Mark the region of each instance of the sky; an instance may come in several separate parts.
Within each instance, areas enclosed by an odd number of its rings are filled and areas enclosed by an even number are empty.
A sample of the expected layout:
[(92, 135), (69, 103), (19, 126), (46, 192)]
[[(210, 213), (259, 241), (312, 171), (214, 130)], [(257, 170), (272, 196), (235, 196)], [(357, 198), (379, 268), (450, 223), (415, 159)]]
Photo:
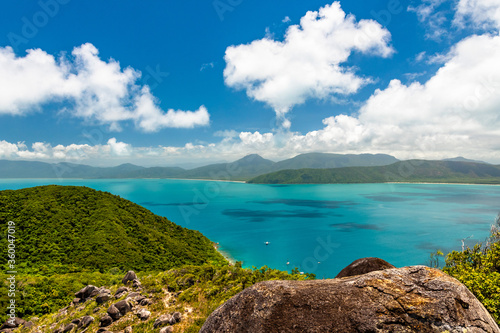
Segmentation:
[(128, 163), (146, 166), (194, 166), (223, 161), (232, 161), (254, 153), (275, 161), (310, 152), (341, 153), (386, 153), (401, 159), (439, 159), (460, 156), (500, 164), (500, 0), (328, 1), (264, 0), (134, 0), (7, 0), (0, 3), (0, 159), (76, 163), (100, 166), (111, 166)]

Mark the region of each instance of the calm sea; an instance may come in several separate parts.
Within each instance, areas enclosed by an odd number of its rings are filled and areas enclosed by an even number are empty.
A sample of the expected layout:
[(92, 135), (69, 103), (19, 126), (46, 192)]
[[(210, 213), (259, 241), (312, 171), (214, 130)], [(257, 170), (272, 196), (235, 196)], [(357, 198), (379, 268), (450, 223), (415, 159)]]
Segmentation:
[(500, 210), (500, 186), (405, 184), (305, 185), (259, 185), (223, 182), (180, 180), (0, 180), (0, 189), (16, 189), (48, 184), (73, 185), (85, 186), (113, 193), (143, 206), (184, 227), (199, 230), (213, 241), (220, 243), (220, 249), (236, 260), (243, 261), (244, 267), (263, 266), (286, 270), (297, 267), (302, 271), (314, 273), (320, 278), (333, 278), (341, 269), (356, 259), (369, 256), (380, 257), (397, 266), (404, 266), (428, 263), (430, 253), (440, 249), (444, 252), (462, 249), (462, 239), (468, 238), (465, 243), (471, 245), (485, 240), (489, 233), (490, 228)]

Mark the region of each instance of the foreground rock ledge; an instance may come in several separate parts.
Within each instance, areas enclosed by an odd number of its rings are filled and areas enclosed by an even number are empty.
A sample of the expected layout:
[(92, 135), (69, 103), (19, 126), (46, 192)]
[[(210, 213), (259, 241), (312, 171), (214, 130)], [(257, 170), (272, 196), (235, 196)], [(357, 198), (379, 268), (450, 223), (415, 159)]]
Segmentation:
[(413, 266), (371, 272), (367, 274), (338, 279), (309, 281), (268, 281), (259, 283), (239, 293), (213, 312), (202, 327), (200, 333), (215, 332), (261, 333), (280, 332), (410, 332), (448, 332), (453, 333), (500, 332), (499, 328), (487, 311), (468, 289), (458, 281), (438, 270), (422, 266)]

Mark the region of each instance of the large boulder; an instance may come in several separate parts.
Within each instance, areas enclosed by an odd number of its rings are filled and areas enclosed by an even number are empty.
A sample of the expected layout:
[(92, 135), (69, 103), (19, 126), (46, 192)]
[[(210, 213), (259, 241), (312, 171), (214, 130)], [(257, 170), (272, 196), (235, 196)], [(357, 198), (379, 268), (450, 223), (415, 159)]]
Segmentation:
[(369, 257), (367, 258), (363, 258), (356, 260), (342, 270), (336, 277), (337, 278), (347, 277), (365, 274), (370, 272), (388, 269), (395, 268), (393, 265), (379, 258)]
[(483, 332), (500, 333), (500, 329), (486, 310), (467, 288), (458, 281), (438, 270), (422, 266), (415, 266), (371, 272), (367, 274), (339, 279), (308, 281), (268, 281), (259, 283), (239, 293), (217, 309), (210, 315), (199, 333), (216, 332), (262, 333), (285, 332), (420, 332), (448, 332), (452, 333), (473, 332)]
[(129, 281), (133, 281), (137, 279), (137, 276), (135, 272), (133, 271), (128, 271), (124, 277), (123, 276), (122, 282), (123, 284), (127, 284)]

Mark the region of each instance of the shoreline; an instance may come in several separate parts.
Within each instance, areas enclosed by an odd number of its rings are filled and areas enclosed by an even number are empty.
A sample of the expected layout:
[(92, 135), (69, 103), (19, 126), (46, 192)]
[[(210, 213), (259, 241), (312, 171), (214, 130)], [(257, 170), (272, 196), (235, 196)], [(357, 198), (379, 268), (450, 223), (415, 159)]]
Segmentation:
[(81, 180), (88, 181), (99, 181), (103, 180), (107, 181), (112, 180), (173, 180), (196, 181), (210, 181), (221, 182), (242, 183), (246, 183), (246, 181), (236, 180), (211, 179), (195, 179), (173, 178), (0, 178), (0, 181), (13, 180), (11, 181), (28, 180), (39, 180), (43, 181), (43, 180), (47, 181), (56, 180), (60, 182), (65, 181)]
[(236, 261), (228, 252), (221, 250), (220, 245), (219, 243), (212, 242), (213, 245), (217, 252), (223, 256), (231, 265), (235, 265)]
[(237, 180), (213, 179), (200, 179), (178, 178), (0, 178), (0, 181), (30, 181), (28, 180), (46, 181), (57, 180), (58, 182), (79, 180), (77, 181), (102, 181), (125, 180), (171, 180), (194, 181), (224, 182), (233, 183), (238, 183), (256, 185), (350, 185), (373, 184), (408, 184), (431, 185), (466, 185), (489, 186), (500, 186), (500, 184), (470, 183), (437, 182), (381, 182), (359, 183), (293, 183), (279, 184), (257, 183), (247, 183), (247, 181)]
[(500, 184), (492, 184), (472, 183), (456, 183), (442, 182), (438, 183), (434, 182), (385, 182), (385, 184), (410, 184), (429, 185), (471, 185), (490, 186), (500, 186)]

